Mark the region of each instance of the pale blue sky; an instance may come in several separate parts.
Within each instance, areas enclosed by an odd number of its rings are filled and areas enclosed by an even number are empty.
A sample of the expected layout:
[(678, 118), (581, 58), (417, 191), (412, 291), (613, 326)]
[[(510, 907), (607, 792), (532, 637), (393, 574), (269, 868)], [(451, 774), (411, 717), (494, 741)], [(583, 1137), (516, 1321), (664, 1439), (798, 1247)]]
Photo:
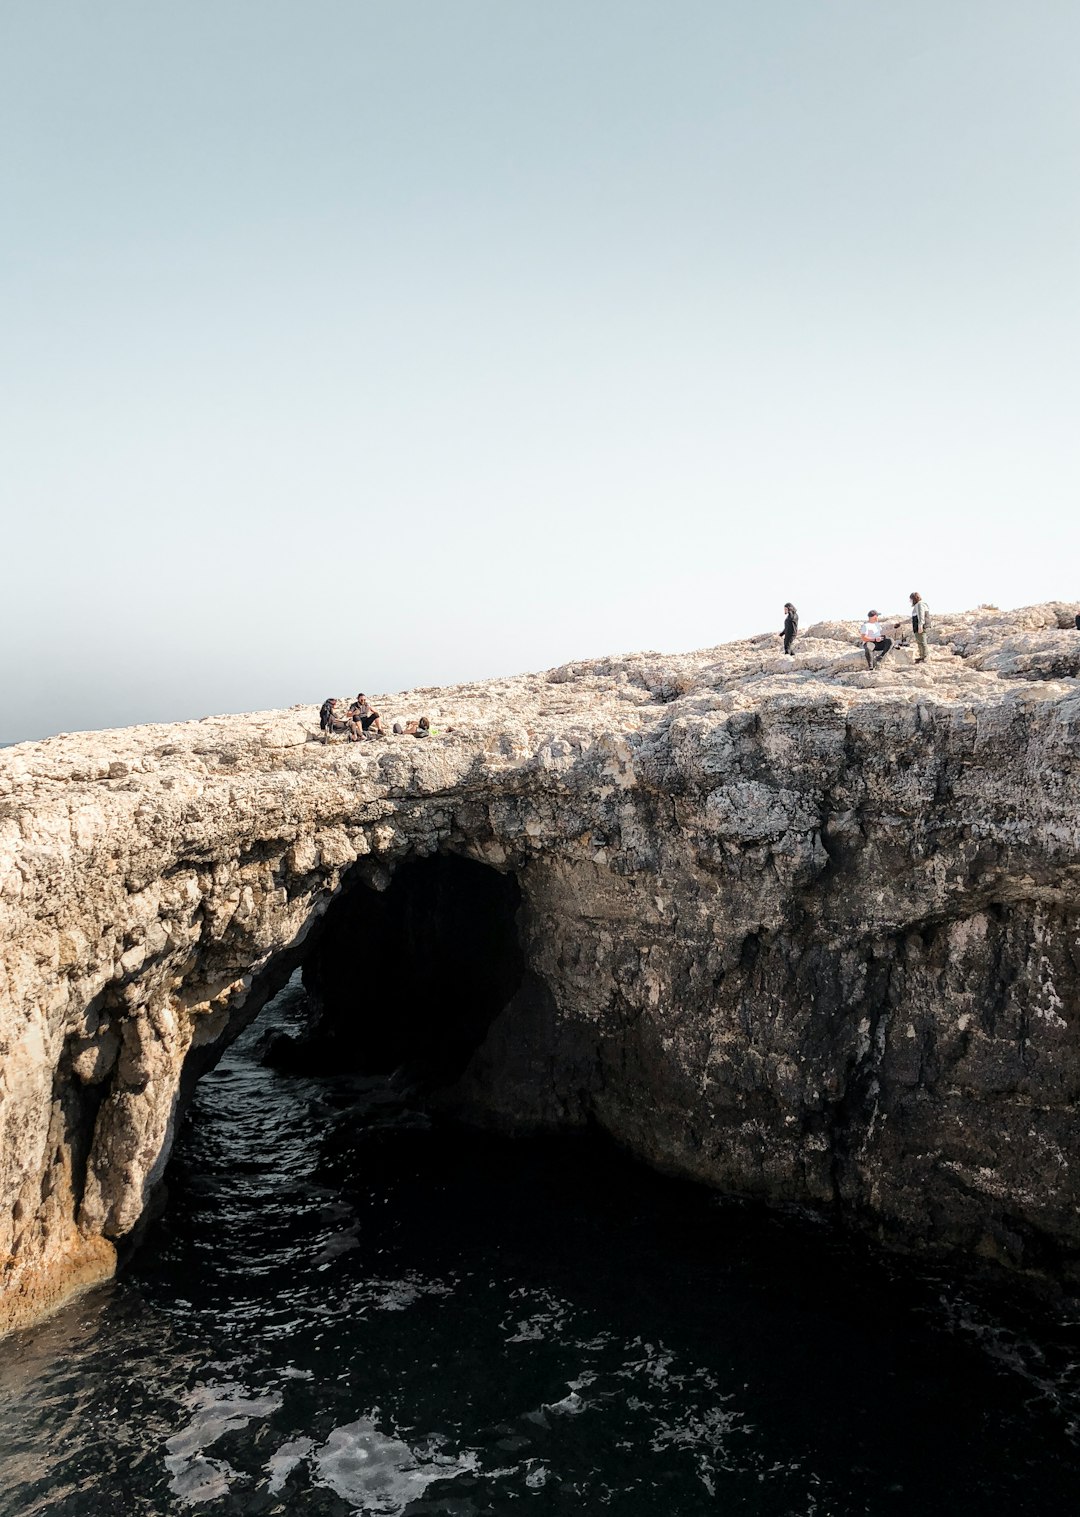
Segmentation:
[(692, 648), (778, 626), (786, 598), (809, 619), (899, 605), (915, 587), (938, 609), (1080, 596), (1076, 557), (1080, 397), (1079, 4), (1065, 0), (360, 0), (6, 0), (0, 9), (1, 320), (0, 479), (5, 576), (0, 621), (0, 739), (474, 678), (635, 648)]

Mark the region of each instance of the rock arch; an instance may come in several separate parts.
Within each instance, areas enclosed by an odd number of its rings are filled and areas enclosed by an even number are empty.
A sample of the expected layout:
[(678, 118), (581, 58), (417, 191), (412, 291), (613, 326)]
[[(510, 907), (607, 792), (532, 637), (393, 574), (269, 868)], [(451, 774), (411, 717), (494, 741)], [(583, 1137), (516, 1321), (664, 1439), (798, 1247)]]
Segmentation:
[(648, 1161), (742, 1194), (824, 1204), (906, 1246), (954, 1247), (1080, 1279), (1080, 1142), (1073, 1113), (1080, 1094), (1080, 686), (1050, 677), (1067, 638), (1057, 607), (937, 618), (935, 660), (926, 671), (905, 665), (902, 651), (874, 676), (829, 625), (808, 630), (795, 665), (755, 642), (674, 658), (640, 655), (398, 700), (401, 708), (433, 709), (441, 735), (323, 748), (309, 709), (49, 740), (6, 750), (0, 768), (0, 1328), (31, 1320), (79, 1287), (110, 1272), (154, 1196), (192, 1083), (303, 960), (353, 887), (392, 901), (395, 882), (450, 855), (516, 883), (520, 983), (468, 1056), (452, 1097), (457, 1112), (506, 1127), (598, 1123)]

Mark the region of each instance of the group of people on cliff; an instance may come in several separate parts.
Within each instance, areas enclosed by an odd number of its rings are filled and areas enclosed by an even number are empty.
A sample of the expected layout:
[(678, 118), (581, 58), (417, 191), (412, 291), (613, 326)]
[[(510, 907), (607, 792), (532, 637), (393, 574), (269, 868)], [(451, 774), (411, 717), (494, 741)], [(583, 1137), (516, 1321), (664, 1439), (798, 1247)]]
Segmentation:
[[(860, 629), (860, 637), (868, 669), (873, 670), (895, 645), (895, 639), (889, 636), (877, 610), (871, 609)], [(928, 656), (926, 635), (931, 623), (930, 611), (920, 592), (911, 592), (909, 596), (911, 607), (911, 630), (917, 648), (916, 663), (926, 663)], [(781, 634), (784, 655), (794, 656), (794, 643), (798, 633), (799, 622), (797, 608), (789, 602), (784, 604), (784, 621)], [(897, 622), (892, 625), (892, 632), (902, 632), (903, 623)], [(903, 635), (899, 641), (906, 641)]]
[[(360, 692), (346, 710), (341, 709), (345, 705), (339, 698), (329, 697), (323, 703), (319, 711), (320, 727), (324, 742), (329, 742), (335, 734), (342, 734), (348, 742), (386, 737), (380, 713), (372, 707), (365, 694)], [(392, 729), (394, 734), (427, 738), (435, 733), (427, 716), (415, 720), (394, 722)]]
[[(320, 728), (326, 743), (336, 734), (341, 734), (350, 742), (386, 736), (380, 713), (372, 707), (365, 693), (360, 692), (345, 711), (339, 698), (329, 697), (323, 702), (319, 712)], [(889, 636), (877, 610), (871, 609), (860, 629), (860, 637), (868, 669), (873, 670), (895, 645), (895, 639)], [(929, 608), (919, 592), (910, 592), (911, 630), (917, 648), (916, 663), (926, 663), (928, 656), (926, 635), (931, 623)], [(798, 635), (799, 619), (795, 605), (788, 601), (784, 606), (784, 619), (781, 637), (784, 655), (794, 656), (794, 644)], [(392, 728), (394, 734), (427, 738), (435, 733), (428, 717), (407, 721), (395, 721)], [(902, 632), (902, 622), (892, 624), (892, 632)]]

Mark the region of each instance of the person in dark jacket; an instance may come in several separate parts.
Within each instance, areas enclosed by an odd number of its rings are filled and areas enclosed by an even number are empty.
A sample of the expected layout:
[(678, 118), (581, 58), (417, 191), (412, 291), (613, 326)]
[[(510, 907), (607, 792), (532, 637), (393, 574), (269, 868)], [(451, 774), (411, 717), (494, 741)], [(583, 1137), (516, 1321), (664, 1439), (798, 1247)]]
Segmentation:
[(915, 663), (927, 662), (928, 653), (926, 639), (926, 633), (930, 625), (930, 617), (929, 608), (919, 592), (910, 592), (909, 599), (911, 606), (911, 625), (918, 652)]
[(323, 744), (331, 743), (334, 733), (347, 731), (347, 723), (340, 710), (340, 703), (338, 699), (332, 697), (325, 700), (320, 709), (320, 728), (323, 734)]
[(798, 631), (798, 613), (793, 603), (785, 603), (784, 608), (785, 617), (781, 636), (783, 640), (783, 651), (785, 655), (793, 656), (793, 643)]

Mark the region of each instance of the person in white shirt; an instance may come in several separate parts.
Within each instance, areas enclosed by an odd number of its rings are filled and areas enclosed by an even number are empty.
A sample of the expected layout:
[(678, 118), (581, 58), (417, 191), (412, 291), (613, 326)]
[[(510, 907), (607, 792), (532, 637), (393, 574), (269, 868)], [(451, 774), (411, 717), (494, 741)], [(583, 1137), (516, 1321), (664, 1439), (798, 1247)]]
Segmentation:
[(893, 646), (893, 640), (886, 635), (884, 626), (879, 620), (879, 613), (875, 610), (870, 610), (867, 614), (867, 621), (863, 624), (860, 634), (868, 668), (872, 671), (875, 667), (877, 661), (884, 657)]

